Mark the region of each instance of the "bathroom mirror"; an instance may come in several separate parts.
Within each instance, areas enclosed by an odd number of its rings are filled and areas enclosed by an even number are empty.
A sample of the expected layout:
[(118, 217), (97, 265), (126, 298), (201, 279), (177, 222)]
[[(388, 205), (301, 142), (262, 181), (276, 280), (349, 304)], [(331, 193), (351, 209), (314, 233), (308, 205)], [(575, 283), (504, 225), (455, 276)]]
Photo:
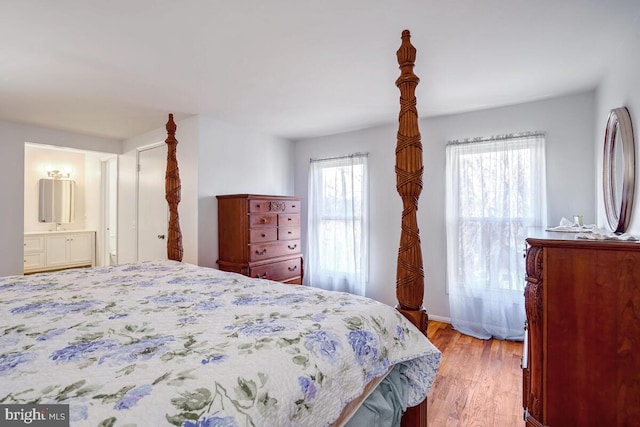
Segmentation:
[(60, 224), (73, 222), (75, 218), (75, 181), (66, 179), (40, 179), (39, 184), (39, 222), (46, 223), (56, 223)]
[(611, 110), (609, 115), (606, 128), (604, 144), (603, 165), (604, 205), (609, 226), (616, 234), (621, 234), (626, 231), (630, 221), (634, 198), (635, 184), (635, 146), (633, 130), (630, 116), (626, 106)]

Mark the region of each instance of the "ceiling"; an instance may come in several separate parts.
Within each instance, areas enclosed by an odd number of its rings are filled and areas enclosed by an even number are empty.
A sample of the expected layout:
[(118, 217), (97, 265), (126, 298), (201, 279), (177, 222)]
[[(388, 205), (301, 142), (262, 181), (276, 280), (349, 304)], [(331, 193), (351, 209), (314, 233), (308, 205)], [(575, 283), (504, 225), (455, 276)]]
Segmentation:
[(402, 30), (411, 29), (413, 45), (418, 49), (415, 72), (421, 79), (417, 92), (420, 117), (463, 112), (530, 101), (593, 89), (630, 37), (640, 37), (640, 0), (409, 0), (120, 0), (98, 1), (64, 0), (0, 0), (0, 119), (120, 139), (125, 139), (163, 126), (170, 111), (179, 119), (200, 114), (287, 139), (300, 139), (397, 122), (399, 93), (394, 83), (399, 74), (395, 55)]

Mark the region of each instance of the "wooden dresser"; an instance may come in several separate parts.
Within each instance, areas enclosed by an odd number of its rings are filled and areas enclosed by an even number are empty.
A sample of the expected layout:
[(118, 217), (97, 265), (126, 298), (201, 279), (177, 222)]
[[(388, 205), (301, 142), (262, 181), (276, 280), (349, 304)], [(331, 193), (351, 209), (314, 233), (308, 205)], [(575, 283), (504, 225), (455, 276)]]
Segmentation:
[(523, 360), (523, 401), (526, 426), (598, 426), (640, 426), (640, 243), (605, 241), (575, 240), (574, 236), (547, 233), (545, 237), (527, 239), (526, 279), (525, 300), (528, 333)]
[(293, 284), (302, 284), (303, 264), (300, 239), (300, 199), (294, 197), (245, 194), (218, 195), (218, 222), (219, 258), (217, 262), (221, 270), (235, 272), (252, 277), (261, 278)]

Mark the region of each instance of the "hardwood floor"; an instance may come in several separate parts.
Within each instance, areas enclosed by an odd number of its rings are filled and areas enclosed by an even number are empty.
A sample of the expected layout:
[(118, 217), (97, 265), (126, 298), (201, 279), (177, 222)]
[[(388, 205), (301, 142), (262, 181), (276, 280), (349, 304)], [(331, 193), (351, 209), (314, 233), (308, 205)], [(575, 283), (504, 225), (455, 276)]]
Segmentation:
[(523, 347), (523, 343), (497, 340), (481, 340), (461, 334), (446, 323), (429, 321), (428, 336), (431, 341), (443, 354), (438, 374), (428, 396), (428, 425), (432, 427), (524, 427), (522, 401), (522, 375), (520, 366)]

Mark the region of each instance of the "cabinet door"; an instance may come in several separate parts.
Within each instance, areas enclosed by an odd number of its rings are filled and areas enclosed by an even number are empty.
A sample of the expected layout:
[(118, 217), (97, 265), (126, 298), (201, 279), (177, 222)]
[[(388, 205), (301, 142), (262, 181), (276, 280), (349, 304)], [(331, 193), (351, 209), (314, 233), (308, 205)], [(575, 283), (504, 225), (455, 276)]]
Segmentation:
[(82, 263), (89, 264), (93, 264), (92, 253), (93, 255), (93, 241), (91, 233), (82, 233), (80, 234), (72, 234), (68, 236), (68, 262), (71, 264), (77, 264)]
[(28, 253), (24, 254), (24, 272), (28, 272), (32, 270), (41, 269), (45, 267), (44, 252), (37, 252), (35, 253)]
[(46, 260), (47, 266), (60, 266), (64, 265), (68, 263), (67, 248), (67, 235), (52, 235), (46, 237)]
[(45, 255), (45, 240), (43, 236), (25, 236), (24, 241), (24, 271), (25, 273), (34, 271), (45, 268), (46, 264)]

